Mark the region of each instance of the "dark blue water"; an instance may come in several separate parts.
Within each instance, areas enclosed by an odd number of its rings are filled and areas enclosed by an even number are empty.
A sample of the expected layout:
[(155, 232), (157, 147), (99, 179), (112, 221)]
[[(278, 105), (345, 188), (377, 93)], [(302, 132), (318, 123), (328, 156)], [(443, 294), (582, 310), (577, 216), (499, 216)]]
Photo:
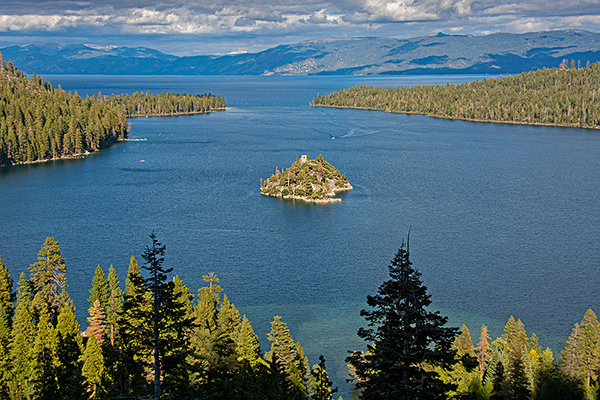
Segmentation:
[[(475, 77), (406, 77), (390, 78), (334, 77), (271, 78), (261, 77), (158, 77), (50, 76), (49, 81), (82, 95), (142, 91), (209, 92), (225, 96), (231, 110), (198, 116), (132, 119), (132, 137), (148, 140), (125, 142), (87, 158), (0, 169), (0, 255), (15, 279), (33, 263), (46, 235), (59, 241), (68, 268), (69, 290), (77, 305), (80, 322), (84, 322), (93, 271), (99, 263), (106, 269), (112, 263), (123, 281), (131, 254), (140, 258), (152, 230), (167, 247), (166, 261), (194, 293), (203, 283), (201, 276), (214, 271), (232, 302), (249, 317), (266, 351), (269, 347), (266, 337), (273, 315), (281, 315), (314, 364), (323, 353), (336, 383), (346, 392), (345, 350), (364, 349), (355, 332), (363, 322), (357, 314), (387, 275), (387, 266), (411, 226), (411, 260), (420, 271), (436, 306), (456, 325), (467, 323), (475, 340), (483, 322), (498, 336), (510, 314), (522, 319), (529, 334), (535, 332), (544, 346), (551, 346), (557, 358), (575, 322), (591, 307), (599, 312), (600, 226), (600, 132), (589, 130), (476, 123), (369, 111), (314, 108), (307, 106), (314, 95), (363, 83), (384, 86), (461, 82)], [(276, 168), (287, 167), (302, 154), (322, 156), (348, 176), (355, 189), (343, 195), (343, 202), (321, 206), (270, 198), (259, 195), (260, 178), (268, 178)]]

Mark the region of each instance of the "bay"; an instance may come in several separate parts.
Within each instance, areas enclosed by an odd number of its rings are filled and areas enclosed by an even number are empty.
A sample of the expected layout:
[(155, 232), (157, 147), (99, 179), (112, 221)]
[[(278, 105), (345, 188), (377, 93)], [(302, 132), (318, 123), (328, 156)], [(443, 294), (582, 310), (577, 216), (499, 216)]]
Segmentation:
[[(475, 76), (354, 77), (295, 77), (69, 76), (45, 76), (46, 80), (81, 95), (169, 91), (195, 93), (211, 92), (225, 97), (232, 109), (196, 116), (132, 119), (132, 137), (147, 140), (124, 142), (85, 158), (0, 169), (0, 256), (15, 280), (33, 263), (46, 235), (59, 241), (68, 268), (69, 292), (74, 299), (80, 323), (85, 324), (88, 292), (95, 267), (113, 264), (123, 282), (131, 254), (140, 259), (152, 230), (167, 247), (166, 264), (173, 267), (194, 294), (203, 284), (202, 276), (214, 271), (231, 301), (249, 317), (265, 351), (269, 345), (266, 337), (273, 315), (281, 315), (295, 339), (301, 342), (313, 365), (324, 353), (330, 374), (346, 398), (346, 350), (365, 349), (355, 332), (364, 323), (357, 313), (387, 277), (387, 265), (410, 230), (411, 259), (428, 287), (436, 309), (449, 316), (455, 326), (466, 323), (476, 341), (481, 323), (491, 327), (493, 337), (499, 335), (510, 314), (522, 319), (529, 334), (536, 332), (543, 346), (551, 346), (557, 358), (573, 326), (590, 306), (598, 311), (600, 212), (600, 136), (596, 130), (477, 123), (371, 111), (315, 108), (308, 105), (314, 95), (360, 84), (391, 86), (471, 81)], [(303, 155), (323, 156), (350, 179), (355, 189), (342, 195), (341, 203), (317, 205), (264, 197), (259, 194), (260, 181)]]

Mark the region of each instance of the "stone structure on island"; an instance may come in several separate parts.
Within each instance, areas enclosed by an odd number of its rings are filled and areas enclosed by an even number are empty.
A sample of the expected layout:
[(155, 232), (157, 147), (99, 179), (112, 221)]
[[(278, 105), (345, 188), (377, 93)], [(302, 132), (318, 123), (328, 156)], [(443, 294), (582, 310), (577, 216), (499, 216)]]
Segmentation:
[(285, 199), (297, 199), (309, 202), (322, 203), (337, 202), (342, 200), (339, 198), (332, 198), (339, 192), (350, 190), (354, 188), (346, 178), (345, 174), (341, 174), (336, 168), (323, 159), (322, 154), (312, 161), (307, 155), (302, 155), (289, 168), (280, 170), (276, 168), (275, 172), (271, 177), (266, 180), (261, 180), (261, 194), (267, 196), (284, 198)]

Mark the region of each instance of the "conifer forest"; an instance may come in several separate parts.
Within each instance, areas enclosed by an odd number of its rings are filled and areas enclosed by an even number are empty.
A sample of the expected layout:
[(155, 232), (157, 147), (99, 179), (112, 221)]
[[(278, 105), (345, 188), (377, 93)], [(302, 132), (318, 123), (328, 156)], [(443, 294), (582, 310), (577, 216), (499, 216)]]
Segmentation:
[(600, 95), (600, 63), (588, 64), (584, 67), (577, 68), (573, 59), (570, 64), (565, 59), (559, 68), (543, 69), (510, 76), (486, 79), (455, 85), (421, 85), (414, 87), (384, 88), (362, 85), (324, 95), (316, 96), (311, 104), (315, 106), (346, 108), (355, 108), (403, 113), (412, 113), (444, 118), (475, 121), (509, 123), (594, 128), (600, 128), (600, 110), (597, 99)]
[(130, 95), (106, 96), (99, 94), (83, 99), (76, 93), (66, 93), (61, 87), (55, 88), (41, 77), (34, 74), (30, 79), (9, 61), (5, 65), (0, 52), (0, 167), (10, 165), (37, 162), (46, 160), (77, 157), (106, 148), (118, 141), (126, 139), (128, 134), (127, 118), (147, 116), (169, 116), (208, 112), (225, 108), (225, 98), (210, 94), (196, 95), (189, 95), (166, 93), (159, 95), (145, 94), (136, 92)]
[[(286, 324), (279, 316), (274, 316), (268, 338), (271, 347), (263, 352), (249, 320), (238, 312), (221, 287), (219, 278), (212, 273), (204, 276), (204, 286), (193, 293), (171, 268), (164, 265), (166, 248), (152, 232), (140, 264), (132, 255), (125, 282), (120, 282), (112, 264), (106, 272), (98, 265), (91, 283), (86, 327), (77, 323), (74, 304), (68, 293), (66, 260), (61, 256), (60, 245), (51, 236), (46, 239), (27, 275), (22, 272), (15, 286), (6, 266), (0, 261), (0, 398), (10, 399), (333, 399), (336, 391), (328, 376), (324, 357), (311, 366), (300, 343), (294, 341)], [(418, 269), (412, 266), (407, 248), (403, 243), (388, 267), (390, 279), (382, 283), (377, 294), (367, 297), (367, 308), (360, 312), (367, 322), (357, 335), (366, 341), (365, 349), (353, 349), (347, 358), (349, 379), (355, 384), (357, 398), (366, 399), (594, 399), (599, 386), (600, 352), (600, 323), (591, 308), (575, 326), (562, 353), (556, 356), (549, 348), (542, 349), (535, 334), (528, 335), (522, 322), (510, 316), (502, 335), (492, 340), (486, 326), (481, 326), (474, 338), (465, 324), (460, 329), (447, 326), (447, 318), (430, 309), (431, 300)]]

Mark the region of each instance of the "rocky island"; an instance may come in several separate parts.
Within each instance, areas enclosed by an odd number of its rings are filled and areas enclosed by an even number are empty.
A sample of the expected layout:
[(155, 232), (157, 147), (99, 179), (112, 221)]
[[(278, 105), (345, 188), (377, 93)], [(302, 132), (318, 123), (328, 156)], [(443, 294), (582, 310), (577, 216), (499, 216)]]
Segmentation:
[(302, 155), (287, 169), (282, 168), (281, 172), (277, 167), (274, 174), (266, 180), (261, 180), (261, 194), (267, 196), (284, 198), (285, 199), (296, 199), (318, 203), (338, 202), (342, 199), (336, 198), (331, 198), (339, 192), (353, 189), (353, 187), (343, 174), (329, 163), (323, 159), (322, 154), (312, 161), (307, 155)]

